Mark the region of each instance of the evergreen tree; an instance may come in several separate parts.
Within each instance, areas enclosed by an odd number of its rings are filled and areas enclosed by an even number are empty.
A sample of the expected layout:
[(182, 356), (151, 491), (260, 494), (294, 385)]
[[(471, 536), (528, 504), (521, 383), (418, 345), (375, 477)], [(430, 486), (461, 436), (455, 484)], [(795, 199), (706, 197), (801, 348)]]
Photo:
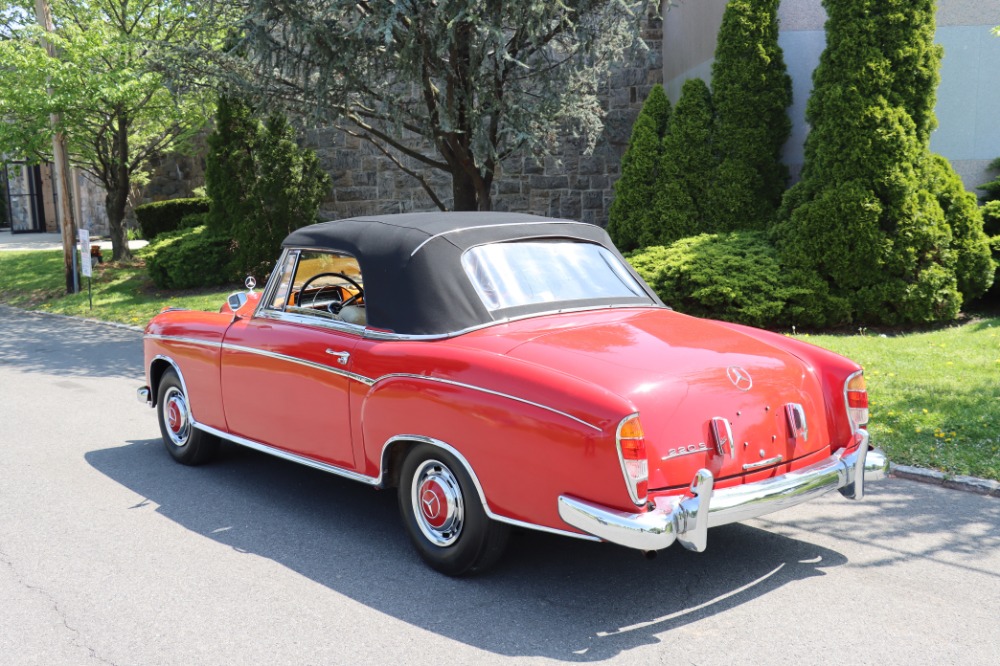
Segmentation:
[(949, 224), (938, 193), (934, 191), (928, 140), (934, 126), (933, 105), (940, 49), (933, 44), (935, 0), (823, 0), (827, 11), (827, 45), (814, 76), (814, 89), (806, 111), (812, 129), (806, 143), (806, 157), (801, 181), (786, 194), (775, 235), (784, 264), (816, 271), (830, 283), (832, 296), (848, 299), (857, 322), (892, 324), (948, 320), (956, 315), (963, 299), (958, 285), (976, 282), (975, 260), (960, 270), (963, 239), (972, 238), (975, 222), (960, 221), (962, 206), (947, 205), (955, 230)]
[(629, 145), (622, 159), (621, 177), (615, 184), (615, 197), (609, 211), (608, 233), (617, 246), (623, 251), (630, 251), (639, 247), (646, 230), (652, 225), (655, 212), (652, 205), (656, 192), (662, 142), (670, 117), (670, 105), (662, 86), (656, 85), (652, 89), (643, 106), (633, 127)]
[(710, 208), (709, 191), (713, 183), (716, 164), (712, 141), (713, 112), (712, 97), (707, 85), (700, 79), (690, 79), (684, 83), (681, 95), (670, 121), (668, 131), (664, 139), (655, 198), (655, 210), (654, 223), (641, 239), (641, 245), (667, 245), (680, 238), (716, 230)]
[(278, 254), (282, 240), (293, 230), (316, 221), (319, 206), (330, 188), (330, 178), (321, 168), (314, 152), (298, 145), (295, 131), (282, 114), (272, 114), (262, 122), (248, 105), (236, 99), (223, 97), (218, 106), (216, 131), (209, 137), (210, 150), (206, 171), (206, 186), (210, 197), (209, 226), (215, 231), (231, 237), (234, 245), (234, 268), (241, 273), (253, 273), (262, 278), (269, 273)]
[(790, 134), (791, 124), (786, 111), (792, 100), (791, 80), (786, 71), (782, 50), (778, 44), (777, 0), (730, 0), (725, 10), (712, 69), (712, 93), (715, 112), (715, 147), (721, 161), (712, 190), (712, 210), (718, 230), (763, 229), (772, 223), (788, 181), (788, 169), (781, 161), (781, 151)]

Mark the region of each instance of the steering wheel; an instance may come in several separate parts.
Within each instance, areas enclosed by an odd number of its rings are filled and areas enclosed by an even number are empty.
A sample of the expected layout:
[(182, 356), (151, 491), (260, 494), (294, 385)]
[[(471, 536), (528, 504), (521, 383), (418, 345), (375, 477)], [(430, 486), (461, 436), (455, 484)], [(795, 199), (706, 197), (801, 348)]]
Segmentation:
[[(357, 293), (345, 300), (338, 302), (331, 301), (327, 306), (327, 311), (334, 315), (338, 314), (343, 307), (350, 305), (364, 298), (364, 292), (363, 287), (350, 277), (343, 273), (337, 272), (325, 272), (316, 274), (307, 280), (302, 286), (299, 291), (300, 295), (305, 293), (307, 289), (313, 282), (322, 277), (334, 277), (341, 278), (348, 282), (357, 289)], [(338, 285), (322, 285), (312, 297), (311, 306), (314, 306), (319, 296), (325, 289), (332, 288), (336, 288), (340, 292), (341, 287)], [(302, 306), (300, 296), (300, 307)]]

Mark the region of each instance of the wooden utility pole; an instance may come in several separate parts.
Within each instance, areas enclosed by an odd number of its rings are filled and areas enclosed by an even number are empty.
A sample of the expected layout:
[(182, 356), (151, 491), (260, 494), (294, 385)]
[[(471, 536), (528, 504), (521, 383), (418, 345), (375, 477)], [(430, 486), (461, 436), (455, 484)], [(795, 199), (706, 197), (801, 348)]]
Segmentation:
[[(52, 113), (50, 117), (50, 122), (55, 132), (53, 138), (54, 183), (56, 191), (58, 218), (60, 223), (64, 254), (64, 261), (67, 293), (75, 293), (79, 292), (75, 253), (76, 227), (71, 201), (70, 170), (66, 148), (65, 136), (59, 128), (61, 123), (60, 113)], [(55, 32), (48, 0), (35, 0), (37, 22), (48, 33)], [(42, 43), (50, 58), (56, 58), (55, 48), (51, 41), (43, 38)], [(47, 94), (52, 95), (53, 91), (50, 87)], [(89, 251), (89, 247), (82, 250)]]

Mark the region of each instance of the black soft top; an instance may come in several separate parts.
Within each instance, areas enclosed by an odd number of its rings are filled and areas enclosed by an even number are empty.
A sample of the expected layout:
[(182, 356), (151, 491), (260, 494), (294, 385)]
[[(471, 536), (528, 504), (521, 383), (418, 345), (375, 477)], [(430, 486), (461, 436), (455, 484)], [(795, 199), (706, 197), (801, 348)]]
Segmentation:
[[(447, 335), (502, 319), (560, 309), (559, 303), (546, 303), (492, 312), (486, 309), (460, 263), (463, 252), (471, 247), (496, 242), (544, 239), (569, 239), (598, 244), (613, 252), (631, 270), (603, 229), (592, 224), (513, 213), (487, 212), (432, 212), (359, 217), (319, 223), (293, 231), (283, 242), (284, 248), (340, 251), (352, 255), (358, 260), (364, 281), (368, 327), (408, 335)], [(627, 299), (619, 304), (648, 305), (661, 302), (632, 271), (650, 299)], [(573, 301), (571, 307), (609, 305), (596, 301)]]

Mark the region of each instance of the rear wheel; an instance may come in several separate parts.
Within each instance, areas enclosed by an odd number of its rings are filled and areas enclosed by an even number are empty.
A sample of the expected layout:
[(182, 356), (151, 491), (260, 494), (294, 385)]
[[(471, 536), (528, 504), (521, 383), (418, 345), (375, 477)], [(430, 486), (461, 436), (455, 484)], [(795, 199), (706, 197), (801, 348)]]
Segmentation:
[(492, 520), (487, 516), (475, 486), (465, 468), (454, 456), (439, 448), (426, 444), (420, 444), (405, 457), (401, 471), (398, 499), (403, 520), (411, 539), (424, 561), (435, 570), (448, 575), (457, 576), (484, 571), (498, 561), (505, 549), (510, 527)]
[(174, 459), (185, 465), (199, 465), (209, 461), (217, 454), (219, 443), (217, 438), (194, 427), (189, 402), (176, 372), (171, 368), (162, 375), (158, 390), (157, 410), (159, 424), (165, 447)]

